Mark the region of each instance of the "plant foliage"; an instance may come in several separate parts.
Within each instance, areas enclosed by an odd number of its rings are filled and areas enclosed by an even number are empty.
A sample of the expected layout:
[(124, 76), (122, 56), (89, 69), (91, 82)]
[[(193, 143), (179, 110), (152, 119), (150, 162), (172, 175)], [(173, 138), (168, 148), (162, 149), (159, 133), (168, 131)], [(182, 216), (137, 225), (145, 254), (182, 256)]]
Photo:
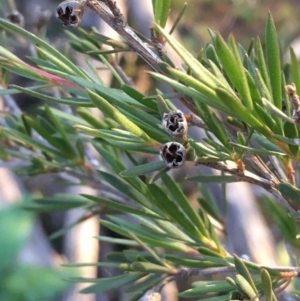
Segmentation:
[[(299, 179), (292, 166), (298, 165), (300, 137), (297, 106), (297, 92), (300, 85), (299, 69), (295, 54), (291, 48), (291, 74), (285, 74), (281, 65), (280, 49), (272, 16), (268, 14), (265, 32), (264, 50), (258, 37), (246, 50), (231, 36), (226, 40), (218, 33), (210, 30), (211, 41), (205, 45), (198, 56), (194, 56), (164, 28), (172, 1), (153, 1), (156, 24), (153, 33), (157, 38), (159, 46), (168, 43), (183, 61), (183, 68), (176, 68), (164, 52), (157, 62), (150, 76), (174, 88), (172, 96), (159, 91), (153, 96), (144, 95), (124, 81), (114, 67), (114, 54), (101, 51), (103, 45), (114, 46), (115, 51), (128, 44), (128, 40), (114, 42), (93, 29), (91, 33), (79, 28), (80, 37), (68, 32), (70, 44), (77, 52), (85, 53), (91, 72), (87, 72), (64, 54), (39, 37), (1, 18), (0, 28), (7, 36), (6, 44), (0, 47), (0, 63), (3, 81), (1, 95), (13, 95), (21, 92), (45, 101), (36, 116), (11, 110), (4, 116), (0, 132), (2, 148), (0, 154), (2, 160), (19, 160), (28, 163), (15, 171), (29, 176), (44, 173), (69, 173), (82, 183), (99, 187), (110, 187), (124, 202), (101, 195), (57, 195), (51, 198), (35, 198), (23, 204), (23, 209), (39, 212), (63, 211), (81, 206), (91, 213), (107, 213), (108, 219), (100, 219), (101, 224), (119, 234), (121, 238), (98, 236), (99, 240), (125, 245), (125, 251), (107, 254), (110, 262), (83, 264), (79, 266), (98, 265), (118, 267), (124, 273), (116, 277), (88, 279), (79, 277), (68, 278), (73, 282), (91, 283), (81, 293), (97, 293), (129, 284), (126, 292), (131, 300), (138, 300), (150, 289), (159, 291), (165, 283), (183, 276), (204, 275), (216, 268), (234, 277), (221, 280), (202, 280), (193, 282), (190, 288), (179, 293), (182, 298), (194, 297), (209, 300), (260, 300), (263, 296), (267, 301), (276, 300), (275, 291), (291, 281), (298, 269), (292, 268), (285, 270), (260, 266), (231, 254), (221, 242), (212, 219), (225, 227), (214, 199), (204, 192), (204, 184), (213, 182), (226, 184), (231, 182), (246, 181), (260, 186), (273, 195), (269, 205), (283, 232), (291, 233), (289, 226), (293, 225), (293, 234), (296, 235), (300, 191), (296, 184)], [(181, 186), (169, 173), (170, 165), (161, 159), (164, 145), (170, 142), (179, 143), (186, 152), (185, 160), (197, 165), (206, 165), (222, 171), (220, 176), (205, 176), (200, 174), (186, 179), (195, 182), (203, 192), (203, 199), (198, 200), (202, 208), (197, 212), (190, 203)], [(180, 97), (194, 117), (185, 116), (190, 127), (202, 125), (208, 137), (201, 142), (187, 135), (176, 137), (167, 132), (162, 124), (162, 118), (175, 109), (171, 99)], [(11, 52), (10, 41), (22, 37), (36, 47), (36, 56), (28, 58), (32, 63), (26, 63)], [(112, 72), (120, 87), (116, 89), (106, 86), (88, 61), (91, 58), (103, 62)], [(11, 85), (5, 79), (8, 72), (34, 80), (34, 84), (26, 87)], [(102, 112), (103, 118), (97, 118), (91, 109)], [(53, 237), (64, 234), (68, 227), (57, 232)], [(9, 263), (10, 252), (0, 266)], [(52, 95), (53, 89), (58, 89), (60, 97)], [(298, 246), (294, 236), (288, 238)], [(289, 85), (291, 77), (296, 86)], [(274, 204), (275, 197), (282, 205)], [(276, 158), (267, 165), (268, 158)], [(124, 213), (130, 220), (119, 216)], [(291, 87), (295, 87), (295, 93), (290, 92)], [(80, 264), (68, 264), (76, 268)], [(30, 215), (23, 213), (25, 219)]]

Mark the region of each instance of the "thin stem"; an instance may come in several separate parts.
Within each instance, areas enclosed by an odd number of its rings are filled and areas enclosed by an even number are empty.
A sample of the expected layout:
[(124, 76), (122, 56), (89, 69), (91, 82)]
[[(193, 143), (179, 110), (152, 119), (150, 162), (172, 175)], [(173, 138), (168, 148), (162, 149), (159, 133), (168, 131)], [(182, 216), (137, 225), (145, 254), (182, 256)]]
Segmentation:
[(285, 199), (282, 195), (276, 188), (276, 183), (272, 180), (266, 179), (246, 170), (242, 172), (238, 169), (237, 165), (233, 162), (229, 161), (226, 162), (227, 164), (220, 162), (200, 162), (200, 161), (195, 164), (203, 165), (232, 174), (237, 177), (237, 181), (243, 181), (254, 184), (258, 185), (264, 188), (274, 196), (277, 201), (285, 206), (292, 211), (297, 211), (293, 204), (290, 203), (289, 200)]
[(86, 5), (100, 17), (104, 21), (124, 38), (131, 49), (143, 58), (154, 70), (158, 71), (158, 63), (161, 61), (158, 55), (153, 51), (151, 49), (148, 44), (143, 42), (134, 32), (124, 21), (120, 14), (114, 16), (113, 12), (116, 12), (116, 9), (112, 12), (108, 10), (112, 8), (113, 2), (109, 0), (105, 2), (106, 6), (96, 0), (87, 0)]

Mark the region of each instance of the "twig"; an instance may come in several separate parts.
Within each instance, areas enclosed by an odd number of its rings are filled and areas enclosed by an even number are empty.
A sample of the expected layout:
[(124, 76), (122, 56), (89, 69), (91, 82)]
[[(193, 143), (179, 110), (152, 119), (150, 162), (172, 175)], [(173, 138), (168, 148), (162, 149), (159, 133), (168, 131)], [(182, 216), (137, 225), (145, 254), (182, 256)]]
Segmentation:
[(187, 115), (187, 114), (185, 115), (187, 122), (188, 122), (190, 126), (195, 126), (201, 128), (205, 130), (209, 130), (209, 129), (201, 118), (196, 115), (192, 114)]
[(225, 164), (221, 162), (200, 162), (200, 161), (195, 164), (203, 165), (225, 172), (235, 175), (238, 181), (243, 181), (261, 186), (262, 187), (274, 196), (277, 201), (282, 204), (286, 207), (291, 211), (298, 211), (294, 204), (289, 202), (289, 200), (284, 198), (280, 192), (276, 188), (276, 182), (259, 176), (253, 173), (246, 170), (242, 172), (240, 170), (234, 162), (228, 161)]
[(151, 40), (161, 60), (163, 59), (163, 43), (161, 42), (160, 41), (155, 34), (155, 32), (153, 28), (150, 28)]
[(284, 172), (281, 167), (277, 157), (275, 156), (269, 156), (269, 159), (271, 164), (274, 169), (274, 171), (276, 174), (276, 175), (280, 181), (285, 181), (287, 182), (288, 180)]
[[(92, 10), (104, 21), (124, 38), (132, 50), (140, 55), (154, 70), (158, 71), (158, 64), (161, 60), (157, 54), (153, 51), (151, 49), (148, 44), (143, 42), (124, 21), (121, 13), (117, 11), (116, 5), (111, 0), (103, 1), (108, 6), (104, 7), (98, 0), (87, 0), (86, 5)], [(111, 10), (109, 12), (108, 8)]]

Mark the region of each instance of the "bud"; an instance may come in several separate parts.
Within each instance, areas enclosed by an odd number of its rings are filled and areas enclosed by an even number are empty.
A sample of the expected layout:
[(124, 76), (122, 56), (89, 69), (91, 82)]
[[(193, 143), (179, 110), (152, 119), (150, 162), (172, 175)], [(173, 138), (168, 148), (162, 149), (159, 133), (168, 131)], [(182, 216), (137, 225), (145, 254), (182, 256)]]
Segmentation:
[(170, 168), (176, 168), (181, 167), (184, 163), (186, 159), (186, 151), (183, 145), (177, 142), (169, 142), (165, 144), (160, 148), (160, 155), (163, 161), (165, 161), (166, 165)]
[(182, 111), (178, 110), (174, 111), (167, 113), (166, 112), (163, 116), (162, 124), (165, 130), (170, 134), (175, 137), (179, 137), (183, 139), (185, 139), (187, 134), (188, 126), (185, 116)]
[(77, 27), (81, 21), (84, 12), (84, 8), (86, 3), (86, 0), (66, 0), (59, 5), (56, 10), (56, 16), (63, 24), (65, 26), (73, 27)]

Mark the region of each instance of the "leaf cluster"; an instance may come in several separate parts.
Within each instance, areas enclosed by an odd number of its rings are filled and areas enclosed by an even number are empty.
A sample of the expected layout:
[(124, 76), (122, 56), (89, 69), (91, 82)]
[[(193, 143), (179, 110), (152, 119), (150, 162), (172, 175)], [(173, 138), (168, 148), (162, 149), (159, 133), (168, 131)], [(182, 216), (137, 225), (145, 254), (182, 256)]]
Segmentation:
[[(9, 37), (22, 36), (36, 47), (37, 56), (29, 58), (31, 63), (27, 64), (11, 52), (8, 47), (0, 46), (0, 64), (3, 70), (34, 80), (34, 85), (27, 87), (11, 85), (0, 91), (1, 95), (13, 95), (21, 92), (45, 100), (48, 104), (41, 107), (37, 116), (14, 112), (5, 115), (0, 130), (1, 143), (8, 146), (0, 151), (1, 159), (26, 161), (17, 171), (28, 176), (43, 173), (66, 173), (78, 179), (77, 184), (87, 184), (113, 194), (85, 195), (57, 195), (51, 198), (34, 198), (23, 205), (23, 209), (39, 212), (63, 211), (79, 207), (86, 208), (86, 215), (74, 223), (54, 234), (52, 238), (63, 235), (74, 225), (91, 215), (106, 214), (108, 219), (101, 219), (101, 224), (119, 234), (120, 238), (98, 236), (99, 240), (127, 246), (124, 251), (107, 254), (109, 262), (73, 264), (67, 266), (75, 267), (88, 266), (116, 267), (124, 272), (121, 276), (97, 279), (73, 277), (69, 281), (91, 283), (82, 293), (95, 293), (133, 283), (127, 290), (130, 300), (138, 300), (150, 289), (160, 290), (165, 283), (180, 278), (217, 272), (234, 273), (234, 277), (216, 281), (204, 280), (194, 282), (191, 288), (179, 294), (182, 298), (197, 297), (208, 300), (259, 300), (263, 295), (267, 301), (277, 300), (274, 291), (290, 282), (294, 272), (261, 266), (233, 255), (225, 249), (217, 234), (216, 223), (224, 230), (225, 224), (213, 198), (207, 192), (203, 183), (228, 183), (242, 180), (262, 186), (293, 212), (289, 218), (298, 218), (300, 190), (296, 186), (294, 163), (299, 163), (299, 132), (286, 86), (292, 80), (295, 84), (296, 90), (300, 92), (300, 78), (297, 59), (291, 48), (291, 73), (282, 71), (280, 53), (275, 26), (270, 14), (267, 20), (266, 28), (265, 53), (258, 37), (246, 51), (231, 35), (227, 42), (217, 33), (210, 30), (211, 40), (196, 58), (164, 29), (171, 1), (153, 1), (156, 23), (154, 32), (158, 41), (169, 44), (183, 61), (183, 69), (177, 69), (165, 53), (158, 63), (156, 72), (150, 72), (154, 78), (171, 86), (176, 91), (172, 94), (165, 94), (158, 90), (155, 96), (146, 96), (127, 83), (116, 70), (113, 53), (130, 50), (125, 41), (115, 41), (94, 31), (90, 34), (80, 28), (79, 32), (82, 38), (70, 33), (71, 45), (75, 50), (102, 62), (111, 71), (120, 85), (120, 90), (106, 87), (87, 57), (91, 73), (86, 71), (44, 40), (1, 18), (0, 27)], [(186, 179), (199, 182), (203, 197), (199, 199), (199, 211), (192, 207), (181, 186), (168, 174), (169, 168), (157, 156), (162, 145), (173, 140), (182, 143), (188, 152), (187, 161), (212, 167), (225, 172), (219, 176), (198, 175)], [(185, 104), (205, 125), (206, 139), (198, 141), (192, 137), (178, 139), (166, 132), (161, 123), (164, 114), (175, 109), (171, 99), (180, 97)], [(270, 204), (283, 232), (290, 232), (286, 212)], [(103, 118), (95, 117), (90, 108), (102, 113)], [(101, 51), (104, 44), (113, 47), (113, 51)], [(268, 166), (265, 158), (276, 158)], [(119, 212), (130, 217), (130, 221), (119, 216)], [(53, 89), (59, 90), (59, 97), (53, 95)], [(190, 120), (190, 126), (197, 126), (196, 121)], [(297, 230), (297, 225), (293, 223), (293, 235)], [(105, 168), (98, 168), (99, 160)], [(91, 156), (90, 146), (94, 152)]]

